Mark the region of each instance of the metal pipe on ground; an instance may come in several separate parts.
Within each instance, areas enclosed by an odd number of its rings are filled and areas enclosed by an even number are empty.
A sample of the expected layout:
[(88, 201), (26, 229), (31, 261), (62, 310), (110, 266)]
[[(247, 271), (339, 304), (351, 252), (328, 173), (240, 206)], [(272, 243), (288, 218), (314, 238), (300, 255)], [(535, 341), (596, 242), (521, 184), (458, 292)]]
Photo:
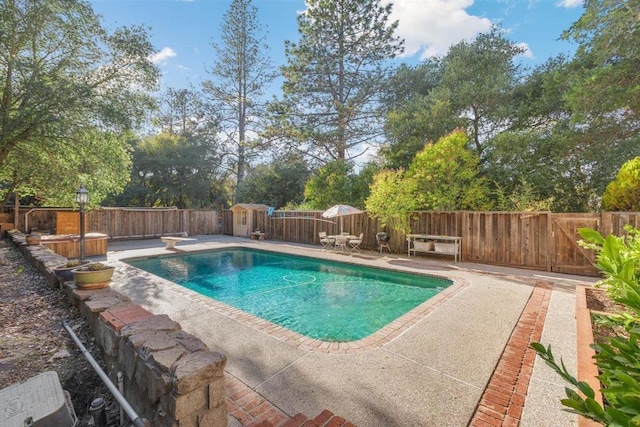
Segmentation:
[(73, 340), (81, 351), (83, 355), (97, 373), (131, 421), (135, 427), (151, 427), (150, 422), (137, 414), (137, 413), (124, 397), (88, 351), (80, 341), (77, 336), (64, 320), (62, 323), (63, 326), (71, 336)]

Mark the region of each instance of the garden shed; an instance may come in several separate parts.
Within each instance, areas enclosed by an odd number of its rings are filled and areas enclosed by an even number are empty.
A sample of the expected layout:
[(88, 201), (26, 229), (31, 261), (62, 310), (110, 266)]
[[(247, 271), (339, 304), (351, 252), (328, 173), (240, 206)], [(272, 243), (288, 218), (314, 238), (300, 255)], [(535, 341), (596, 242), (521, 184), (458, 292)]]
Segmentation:
[(250, 234), (256, 229), (257, 217), (256, 213), (260, 211), (268, 211), (269, 207), (263, 204), (250, 204), (240, 203), (231, 207), (230, 209), (233, 213), (233, 236), (244, 237), (250, 237)]

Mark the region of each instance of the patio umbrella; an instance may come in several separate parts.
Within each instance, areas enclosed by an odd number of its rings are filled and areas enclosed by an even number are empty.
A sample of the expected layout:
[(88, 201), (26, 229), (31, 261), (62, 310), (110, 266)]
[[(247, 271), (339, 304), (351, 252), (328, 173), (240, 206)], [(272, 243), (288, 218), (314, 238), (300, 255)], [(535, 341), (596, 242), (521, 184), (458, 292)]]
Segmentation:
[(343, 217), (349, 215), (359, 214), (364, 212), (354, 207), (347, 205), (343, 205), (339, 204), (333, 206), (324, 212), (323, 211), (322, 217), (327, 218), (331, 218), (340, 217), (341, 234), (343, 230)]

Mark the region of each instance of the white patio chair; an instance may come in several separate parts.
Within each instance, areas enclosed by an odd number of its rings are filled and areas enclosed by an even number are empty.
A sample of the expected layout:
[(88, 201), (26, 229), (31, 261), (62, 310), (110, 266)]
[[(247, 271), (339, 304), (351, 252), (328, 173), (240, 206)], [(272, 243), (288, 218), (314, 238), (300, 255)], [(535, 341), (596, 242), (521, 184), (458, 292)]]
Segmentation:
[(340, 236), (336, 236), (334, 246), (334, 250), (337, 251), (339, 250), (343, 252), (347, 250), (347, 244), (348, 240), (346, 236), (338, 235)]
[(334, 244), (335, 240), (334, 238), (328, 236), (326, 232), (319, 232), (319, 234), (320, 242), (323, 248), (323, 250), (327, 250), (331, 248)]
[(359, 246), (361, 245), (363, 238), (363, 233), (360, 233), (359, 237), (356, 239), (350, 239), (349, 238), (348, 243), (350, 247), (350, 251), (357, 251), (359, 254), (360, 252)]

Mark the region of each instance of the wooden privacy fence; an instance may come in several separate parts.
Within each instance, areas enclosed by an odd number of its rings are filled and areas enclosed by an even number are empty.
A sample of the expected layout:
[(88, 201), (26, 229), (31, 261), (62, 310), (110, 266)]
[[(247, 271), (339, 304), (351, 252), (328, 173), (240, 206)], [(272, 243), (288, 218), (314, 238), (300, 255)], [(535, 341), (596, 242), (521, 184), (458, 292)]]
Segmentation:
[[(563, 214), (547, 212), (473, 212), (469, 211), (435, 212), (412, 212), (410, 218), (411, 232), (417, 234), (444, 235), (462, 237), (462, 260), (483, 263), (583, 275), (597, 275), (597, 269), (593, 266), (594, 252), (581, 247), (578, 243), (579, 239), (578, 228), (589, 227), (597, 230), (604, 235), (612, 234), (621, 235), (625, 233), (623, 226), (629, 224), (638, 227), (640, 223), (640, 212), (569, 213)], [(318, 233), (324, 231), (331, 235), (340, 233), (340, 220), (335, 218), (329, 222), (321, 216), (323, 211), (275, 211), (271, 217), (262, 212), (258, 213), (253, 227), (266, 232), (268, 239), (319, 245)], [(343, 217), (344, 229), (352, 234), (364, 233), (362, 248), (371, 250), (376, 249), (375, 234), (383, 229), (377, 220), (364, 213)], [(406, 253), (407, 244), (405, 235), (388, 230), (392, 250), (397, 253)], [(225, 234), (232, 234), (232, 225), (227, 226), (227, 221), (232, 221), (233, 216), (223, 213)]]
[[(107, 234), (111, 239), (142, 238), (149, 238), (164, 235), (187, 233), (189, 235), (215, 234), (219, 232), (219, 217), (217, 212), (212, 210), (151, 209), (137, 208), (102, 208), (86, 211), (85, 231)], [(20, 221), (17, 228), (24, 232), (30, 231), (35, 228), (55, 234), (79, 234), (79, 210), (47, 209), (36, 208), (27, 210), (21, 210)]]
[(186, 233), (190, 235), (218, 234), (218, 215), (216, 211), (210, 210), (203, 211), (195, 210), (182, 210), (178, 209), (160, 210), (100, 209), (89, 212), (87, 218), (90, 230), (107, 234), (112, 238), (126, 238), (157, 237), (163, 235)]

